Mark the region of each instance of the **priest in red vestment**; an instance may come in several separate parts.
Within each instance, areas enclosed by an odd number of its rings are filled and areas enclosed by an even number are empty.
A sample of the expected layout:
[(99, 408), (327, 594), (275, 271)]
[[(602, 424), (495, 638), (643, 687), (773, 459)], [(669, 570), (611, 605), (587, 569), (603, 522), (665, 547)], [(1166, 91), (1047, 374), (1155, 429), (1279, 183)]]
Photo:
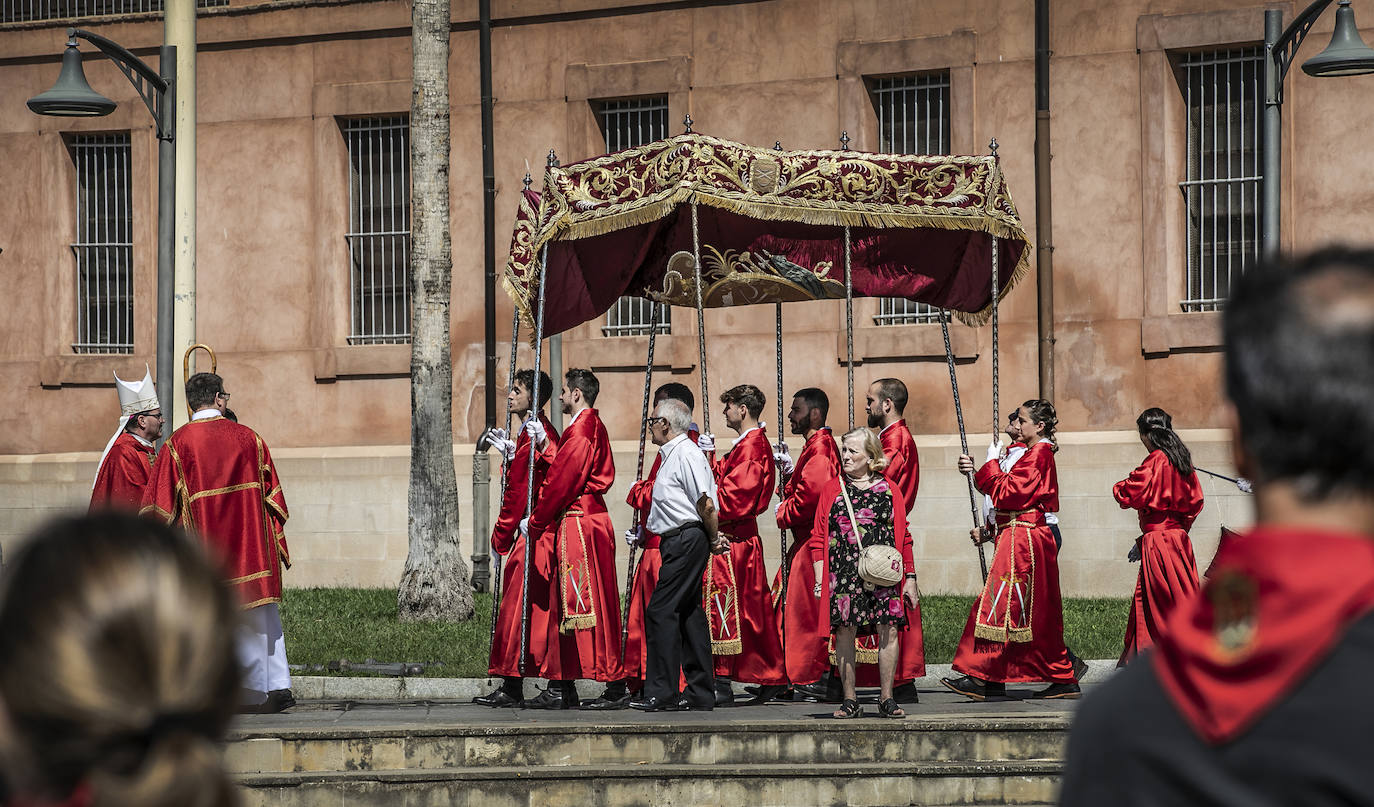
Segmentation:
[[(908, 399), (908, 391), (904, 382), (895, 378), (881, 378), (871, 384), (866, 395), (868, 428), (879, 430), (879, 439), (889, 466), (882, 473), (901, 494), (908, 520), (915, 504), (919, 483), (919, 461), (917, 447), (904, 418), (904, 409)], [(925, 675), (923, 636), (919, 599), (915, 608), (905, 602), (907, 624), (898, 630), (898, 662), (895, 678), (894, 699), (899, 703), (917, 703), (918, 697), (913, 681)], [(879, 682), (877, 663), (877, 636), (862, 636), (857, 643), (856, 678), (860, 686), (877, 686)]]
[(784, 482), (781, 499), (775, 507), (776, 524), (782, 529), (790, 530), (792, 539), (785, 561), (789, 574), (785, 600), (782, 595), (781, 568), (773, 587), (777, 594), (777, 617), (781, 631), (787, 677), (793, 685), (817, 682), (830, 670), (830, 636), (829, 615), (824, 598), (821, 573), (828, 551), (824, 536), (812, 530), (821, 491), (840, 474), (839, 456), (832, 430), (825, 425), (829, 406), (828, 396), (819, 388), (805, 388), (795, 393), (788, 416), (791, 434), (804, 437), (803, 448), (794, 465), (784, 443), (775, 454)]
[(1374, 700), (1366, 696), (1374, 655), (1374, 440), (1374, 250), (1332, 247), (1314, 253), (1259, 262), (1234, 279), (1222, 317), (1226, 394), (1233, 460), (1241, 476), (1253, 480), (1255, 527), (1222, 545), (1198, 594), (1179, 604), (1150, 654), (1116, 673), (1078, 708), (1069, 741), (1060, 803), (1067, 807), (1171, 805), (1368, 805), (1374, 792), (1374, 767), (1369, 764), (1369, 726), (1374, 723)]
[[(630, 703), (631, 690), (638, 692), (642, 687), (647, 675), (647, 644), (644, 630), (647, 605), (657, 584), (662, 563), (659, 547), (661, 538), (645, 527), (650, 508), (653, 488), (661, 463), (661, 456), (656, 456), (647, 477), (631, 485), (626, 501), (638, 516), (637, 524), (626, 531), (626, 541), (641, 550), (635, 566), (626, 620), (624, 659), (625, 681), (611, 683), (598, 698), (582, 705), (582, 709), (601, 710), (623, 709)], [(695, 397), (687, 386), (678, 382), (670, 382), (655, 389), (652, 406), (654, 412), (664, 400), (677, 400), (693, 412)], [(700, 435), (694, 426), (687, 431), (688, 438), (694, 445)]]
[[(1080, 691), (1065, 643), (1056, 547), (1044, 513), (1058, 511), (1058, 487), (1054, 456), (1053, 430), (1058, 421), (1051, 403), (1032, 399), (1017, 410), (1021, 435), (1031, 447), (1007, 472), (999, 467), (1000, 441), (991, 445), (986, 462), (974, 477), (976, 487), (991, 498), (996, 509), (996, 547), (983, 590), (973, 604), (952, 665), (961, 678), (941, 680), (949, 688), (975, 700), (1004, 695), (1006, 682), (1051, 682), (1033, 695), (1038, 698), (1078, 698)], [(965, 454), (958, 459), (961, 472), (972, 472), (973, 460)]]
[(124, 510), (136, 513), (141, 507), (144, 489), (151, 475), (156, 451), (153, 443), (161, 436), (164, 421), (151, 374), (145, 365), (145, 378), (137, 383), (127, 382), (114, 375), (121, 409), (118, 429), (105, 448), (92, 489), (90, 511), (108, 508)]
[(1192, 596), (1199, 586), (1196, 563), (1188, 531), (1203, 507), (1202, 489), (1186, 446), (1172, 428), (1171, 417), (1161, 408), (1149, 408), (1136, 419), (1141, 440), (1150, 453), (1142, 464), (1125, 479), (1113, 485), (1113, 495), (1122, 508), (1137, 509), (1141, 533), (1130, 555), (1141, 564), (1118, 666), (1124, 666), (1139, 653), (1151, 647), (1163, 632), (1166, 621), (1176, 605)]
[[(490, 430), (486, 435), (487, 443), (502, 452), (504, 470), (502, 504), (490, 539), (492, 550), (501, 556), (501, 597), (490, 650), (489, 675), (503, 677), (503, 684), (491, 693), (474, 698), (475, 703), (496, 708), (524, 705), (523, 679), (520, 667), (521, 610), (524, 598), (525, 539), (518, 530), (519, 523), (527, 514), (531, 452), (530, 437), (522, 427), (513, 442), (502, 428)], [(509, 409), (523, 422), (528, 419), (532, 406), (531, 394), (534, 382), (534, 370), (518, 371), (507, 397)], [(543, 407), (550, 400), (553, 389), (550, 377), (541, 371), (539, 375), (539, 420), (551, 445), (556, 449), (560, 434), (543, 414)], [(546, 609), (530, 611), (529, 633), (546, 632), (550, 613)], [(536, 453), (534, 490), (539, 491), (549, 464), (545, 455)], [(532, 550), (545, 559), (543, 565), (536, 563), (533, 568), (550, 568), (547, 558), (553, 554), (553, 540), (540, 541)], [(531, 574), (530, 587), (547, 590), (554, 581)], [(549, 599), (546, 595), (530, 598), (546, 605)]]
[(578, 708), (575, 680), (584, 678), (610, 683), (624, 678), (621, 662), (621, 614), (615, 567), (616, 537), (603, 497), (614, 481), (615, 471), (608, 433), (594, 406), (600, 383), (591, 371), (574, 368), (566, 372), (560, 400), (564, 413), (572, 416), (558, 446), (554, 447), (538, 420), (525, 424), (537, 447), (549, 460), (548, 472), (537, 496), (533, 513), (521, 526), (522, 533), (553, 544), (553, 553), (535, 555), (539, 577), (559, 581), (545, 592), (531, 591), (532, 608), (547, 609), (551, 617), (538, 635), (531, 631), (530, 651), (540, 676), (550, 679), (549, 689), (527, 703), (527, 707), (549, 709)]
[(153, 476), (144, 493), (142, 513), (179, 526), (199, 535), (237, 594), (245, 614), (237, 636), (238, 656), (244, 671), (244, 702), (249, 711), (279, 711), (294, 704), (278, 605), (282, 596), (282, 568), (291, 565), (283, 527), (288, 516), (281, 485), (267, 446), (253, 430), (222, 417), (229, 398), (219, 375), (199, 372), (186, 383), (186, 399), (194, 413), (190, 422), (175, 431), (159, 452)]
[(755, 701), (764, 702), (777, 694), (787, 685), (784, 662), (756, 517), (767, 510), (773, 494), (775, 475), (773, 451), (759, 417), (765, 404), (764, 394), (755, 386), (746, 384), (730, 388), (720, 396), (727, 425), (739, 434), (731, 450), (715, 462), (719, 526), (719, 534), (730, 541), (730, 553), (712, 556), (706, 571), (702, 602), (708, 613), (715, 666), (718, 705), (733, 702), (731, 680), (764, 685)]

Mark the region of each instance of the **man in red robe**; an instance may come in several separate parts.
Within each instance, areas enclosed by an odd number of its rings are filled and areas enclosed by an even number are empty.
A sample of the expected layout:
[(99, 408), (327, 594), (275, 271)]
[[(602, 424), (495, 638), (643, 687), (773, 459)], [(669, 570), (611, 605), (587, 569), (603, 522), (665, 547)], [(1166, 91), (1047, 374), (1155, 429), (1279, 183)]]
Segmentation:
[[(866, 395), (868, 428), (879, 430), (879, 439), (889, 463), (883, 474), (902, 494), (907, 520), (914, 508), (919, 482), (919, 463), (917, 447), (904, 418), (904, 409), (908, 399), (908, 391), (904, 382), (895, 378), (881, 378), (871, 384)], [(918, 696), (913, 681), (925, 675), (921, 616), (919, 602), (915, 607), (906, 604), (907, 624), (898, 631), (899, 650), (893, 697), (900, 703), (918, 703)], [(860, 637), (856, 647), (859, 662), (856, 666), (856, 680), (862, 686), (876, 686), (879, 682), (877, 666), (877, 636)]]
[[(658, 582), (662, 559), (659, 549), (661, 538), (647, 529), (646, 524), (651, 504), (653, 487), (661, 464), (661, 455), (656, 457), (647, 477), (631, 485), (625, 502), (637, 513), (636, 525), (626, 530), (626, 543), (641, 550), (635, 566), (626, 620), (624, 658), (625, 680), (611, 683), (598, 698), (582, 705), (582, 709), (601, 710), (625, 709), (630, 703), (631, 690), (640, 691), (647, 676), (647, 643), (644, 629), (647, 606)], [(675, 400), (684, 404), (689, 412), (694, 410), (694, 395), (686, 385), (678, 382), (670, 382), (655, 389), (652, 412), (665, 400)], [(695, 444), (700, 435), (694, 426), (687, 431), (688, 440)]]
[(530, 708), (553, 709), (578, 708), (575, 680), (583, 678), (609, 683), (624, 678), (620, 657), (622, 624), (615, 568), (616, 536), (602, 495), (613, 485), (615, 470), (608, 433), (594, 406), (599, 393), (599, 382), (592, 371), (574, 368), (566, 372), (560, 400), (564, 413), (572, 416), (558, 446), (554, 447), (542, 424), (531, 419), (525, 426), (539, 451), (547, 456), (550, 465), (530, 517), (521, 523), (521, 532), (552, 543), (553, 553), (535, 556), (539, 577), (559, 581), (545, 592), (530, 591), (532, 609), (547, 609), (550, 615), (544, 630), (531, 634), (530, 651), (541, 676), (549, 679), (550, 688), (525, 704)]
[(786, 685), (784, 662), (765, 566), (757, 516), (766, 511), (773, 494), (775, 475), (773, 452), (759, 418), (766, 402), (763, 394), (756, 386), (746, 384), (731, 388), (720, 396), (727, 425), (739, 434), (731, 450), (715, 463), (719, 527), (719, 534), (730, 541), (730, 553), (712, 556), (706, 572), (703, 602), (708, 613), (715, 667), (718, 706), (733, 703), (732, 680), (763, 685), (754, 701), (760, 703), (777, 695)]
[(1374, 440), (1374, 251), (1330, 248), (1317, 253), (1256, 264), (1233, 280), (1223, 316), (1225, 384), (1235, 466), (1253, 484), (1256, 526), (1222, 545), (1200, 591), (1177, 606), (1152, 650), (1113, 676), (1079, 708), (1069, 739), (1061, 805), (1308, 805), (1369, 804), (1374, 790), (1374, 767), (1369, 764), (1369, 726), (1374, 723), (1374, 700), (1365, 696), (1374, 662)]
[(789, 574), (785, 598), (781, 588), (781, 568), (773, 586), (778, 595), (776, 609), (781, 631), (787, 677), (794, 685), (818, 682), (829, 670), (829, 615), (823, 599), (822, 570), (828, 550), (824, 536), (814, 533), (813, 525), (821, 491), (841, 473), (839, 455), (831, 429), (825, 425), (829, 406), (828, 396), (819, 388), (805, 388), (795, 393), (788, 416), (791, 434), (804, 437), (803, 448), (794, 465), (785, 443), (780, 442), (775, 457), (785, 481), (775, 512), (778, 527), (791, 531), (792, 541), (785, 561)]
[(222, 417), (229, 398), (220, 375), (199, 372), (186, 383), (186, 400), (194, 412), (191, 421), (174, 432), (159, 453), (153, 476), (144, 493), (142, 513), (182, 527), (199, 536), (237, 593), (245, 613), (235, 642), (243, 671), (244, 704), (247, 711), (277, 712), (294, 704), (278, 605), (282, 596), (282, 567), (291, 565), (283, 528), (288, 516), (281, 485), (266, 443), (253, 430)]
[(150, 372), (145, 366), (145, 378), (136, 384), (114, 377), (121, 407), (120, 426), (104, 451), (93, 486), (90, 507), (91, 512), (107, 508), (137, 512), (141, 506), (144, 489), (151, 475), (156, 451), (154, 441), (161, 437), (164, 421)]
[[(489, 675), (503, 677), (503, 684), (489, 694), (474, 698), (475, 703), (496, 708), (524, 705), (523, 680), (520, 665), (521, 610), (524, 600), (525, 539), (518, 530), (519, 523), (527, 514), (531, 452), (529, 434), (521, 428), (515, 441), (510, 440), (503, 429), (489, 430), (486, 441), (502, 453), (504, 469), (504, 485), (501, 508), (491, 535), (491, 549), (504, 558), (501, 564), (501, 598), (490, 651)], [(534, 370), (526, 369), (518, 372), (507, 396), (509, 409), (523, 421), (529, 418), (532, 407), (531, 392), (534, 387)], [(542, 412), (554, 389), (550, 377), (541, 371), (539, 375), (539, 420), (551, 445), (556, 449), (560, 434)], [(529, 619), (530, 634), (546, 631), (550, 616), (547, 610), (532, 610)], [(531, 551), (545, 559), (531, 568), (550, 568), (549, 559), (555, 551), (551, 540), (539, 542)], [(548, 464), (546, 455), (535, 453), (534, 488), (538, 492), (547, 472)], [(547, 590), (554, 581), (532, 574), (529, 583), (546, 593), (530, 600), (548, 604)]]

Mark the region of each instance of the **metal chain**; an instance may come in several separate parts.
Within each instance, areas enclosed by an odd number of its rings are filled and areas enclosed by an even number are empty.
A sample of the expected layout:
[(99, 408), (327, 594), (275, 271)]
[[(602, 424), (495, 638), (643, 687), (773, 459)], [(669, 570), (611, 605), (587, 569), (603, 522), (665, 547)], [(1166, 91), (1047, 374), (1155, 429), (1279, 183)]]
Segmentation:
[(992, 378), (992, 404), (993, 408), (992, 429), (993, 440), (997, 439), (1001, 422), (999, 394), (999, 290), (999, 251), (1000, 239), (992, 235), (991, 277), (992, 281), (991, 348)]
[(704, 434), (711, 435), (710, 420), (711, 401), (709, 395), (707, 366), (706, 339), (704, 327), (703, 280), (699, 231), (698, 202), (694, 199), (691, 204), (691, 215), (696, 296), (696, 315), (697, 319), (700, 379), (703, 406), (702, 413)]
[[(781, 445), (785, 444), (783, 437), (784, 407), (783, 350), (783, 312), (782, 303), (775, 304), (775, 345), (777, 384), (776, 388), (778, 417), (777, 424), (777, 442)], [(780, 527), (781, 619), (786, 620), (786, 605), (789, 585), (790, 567), (788, 556), (788, 530)], [(784, 481), (780, 468), (777, 477), (777, 490), (779, 501), (783, 501)], [(785, 623), (781, 632), (782, 649), (786, 655), (787, 634)]]
[[(969, 455), (968, 442), (957, 379), (955, 363), (949, 332), (949, 321), (950, 315), (948, 309), (941, 309), (940, 321), (956, 416), (961, 446), (961, 454)], [(966, 475), (973, 523), (975, 528), (982, 527), (976, 492), (971, 475)], [(982, 579), (986, 582), (987, 576), (987, 564), (983, 544), (977, 546)]]
[(851, 231), (849, 226), (844, 226), (844, 265), (846, 298), (845, 302), (846, 322), (847, 354), (847, 379), (849, 430), (855, 429), (854, 355), (853, 332), (853, 295), (851, 249)]
[[(638, 453), (635, 481), (637, 483), (643, 479), (650, 400), (657, 328), (661, 306), (656, 303), (652, 305), (647, 352)], [(628, 637), (630, 599), (636, 566), (637, 543), (629, 548), (627, 563), (627, 571), (622, 609), (622, 630), (620, 660), (623, 665)], [(639, 528), (641, 523), (641, 510), (636, 507), (633, 512), (632, 528)]]

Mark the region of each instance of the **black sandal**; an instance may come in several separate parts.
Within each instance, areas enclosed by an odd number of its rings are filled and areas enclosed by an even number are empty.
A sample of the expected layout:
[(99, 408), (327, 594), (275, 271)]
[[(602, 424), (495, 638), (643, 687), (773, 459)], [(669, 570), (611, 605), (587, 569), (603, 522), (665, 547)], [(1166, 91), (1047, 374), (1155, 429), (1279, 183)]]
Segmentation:
[(894, 698), (889, 698), (882, 701), (879, 705), (879, 715), (884, 718), (904, 719), (907, 715), (899, 705)]
[(860, 706), (857, 700), (853, 699), (846, 699), (842, 701), (840, 709), (831, 714), (834, 719), (850, 719), (864, 717), (864, 711)]

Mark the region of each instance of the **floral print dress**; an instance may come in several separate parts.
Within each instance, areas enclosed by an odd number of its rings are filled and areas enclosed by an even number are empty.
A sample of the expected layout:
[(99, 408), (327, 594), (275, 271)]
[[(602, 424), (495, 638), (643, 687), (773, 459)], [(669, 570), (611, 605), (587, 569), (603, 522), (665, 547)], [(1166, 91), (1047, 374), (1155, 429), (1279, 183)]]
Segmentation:
[[(869, 589), (858, 574), (858, 561), (861, 549), (851, 525), (843, 496), (837, 496), (831, 504), (829, 513), (828, 556), (830, 592), (830, 621), (832, 627), (844, 626), (869, 627), (879, 624), (905, 626), (907, 621), (901, 597), (901, 585)], [(844, 480), (864, 546), (880, 544), (895, 546), (893, 497), (887, 480), (880, 477), (865, 491)]]

